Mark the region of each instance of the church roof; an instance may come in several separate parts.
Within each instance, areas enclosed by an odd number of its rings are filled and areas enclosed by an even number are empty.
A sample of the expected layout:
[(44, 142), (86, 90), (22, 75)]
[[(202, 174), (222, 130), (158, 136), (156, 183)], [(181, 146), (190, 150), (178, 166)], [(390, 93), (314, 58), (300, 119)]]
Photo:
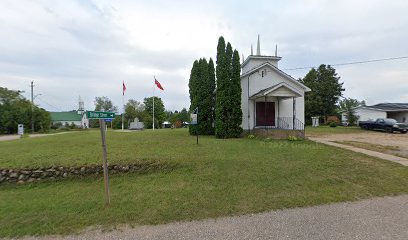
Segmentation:
[[(312, 90), (295, 79), (291, 76), (287, 74), (281, 70), (271, 64), (272, 63), (266, 62), (242, 74), (241, 77), (242, 78), (252, 74), (253, 73), (266, 66), (267, 66), (282, 76), (289, 80), (293, 82), (305, 90), (307, 92)], [(259, 57), (261, 56), (256, 56)]]
[(295, 89), (290, 86), (286, 83), (285, 82), (281, 82), (279, 83), (274, 85), (267, 88), (263, 89), (256, 93), (250, 96), (250, 98), (256, 98), (264, 96), (266, 96), (271, 93), (278, 89), (279, 89), (282, 87), (287, 89), (295, 95), (298, 96), (302, 96), (302, 94), (300, 93)]

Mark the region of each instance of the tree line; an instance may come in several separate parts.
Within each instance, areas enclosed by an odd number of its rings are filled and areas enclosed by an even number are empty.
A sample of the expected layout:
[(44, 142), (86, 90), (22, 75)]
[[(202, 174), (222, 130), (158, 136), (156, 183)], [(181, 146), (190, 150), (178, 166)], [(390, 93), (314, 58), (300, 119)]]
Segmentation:
[[(138, 101), (134, 99), (129, 99), (124, 107), (124, 128), (128, 128), (129, 124), (135, 120), (137, 117), (139, 121), (144, 123), (144, 127), (148, 129), (153, 129), (153, 97), (148, 97), (143, 99), (143, 103)], [(161, 128), (162, 125), (166, 120), (176, 127), (181, 127), (183, 122), (189, 122), (189, 115), (186, 109), (184, 108), (180, 111), (166, 111), (162, 99), (158, 97), (154, 97), (154, 116), (155, 128)], [(118, 107), (114, 105), (112, 101), (106, 96), (96, 97), (94, 102), (95, 106), (95, 111), (118, 112)], [(122, 115), (116, 115), (112, 122), (112, 128), (121, 129), (122, 125)], [(90, 120), (90, 127), (99, 127), (99, 120)]]
[(32, 105), (32, 103), (21, 95), (22, 91), (16, 90), (10, 90), (6, 88), (0, 87), (0, 134), (12, 134), (17, 133), (18, 124), (24, 124), (25, 132), (31, 130), (31, 125), (33, 114), (34, 116), (34, 132), (45, 132), (49, 131), (51, 123), (51, 117), (49, 113), (44, 109)]
[(191, 134), (215, 135), (218, 138), (224, 138), (239, 137), (242, 132), (241, 90), (240, 79), (240, 63), (239, 52), (235, 49), (234, 51), (229, 41), (226, 45), (224, 38), (221, 36), (218, 41), (216, 65), (215, 69), (212, 57), (208, 62), (204, 57), (194, 61), (191, 71), (189, 81), (190, 107), (190, 112), (198, 111), (198, 125), (190, 125), (189, 130)]

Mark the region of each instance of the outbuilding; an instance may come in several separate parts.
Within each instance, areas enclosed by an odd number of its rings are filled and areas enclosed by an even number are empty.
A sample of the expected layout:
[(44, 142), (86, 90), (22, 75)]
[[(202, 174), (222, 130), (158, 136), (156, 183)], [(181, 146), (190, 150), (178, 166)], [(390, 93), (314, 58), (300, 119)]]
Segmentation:
[[(380, 103), (375, 105), (367, 106), (360, 106), (354, 109), (356, 115), (359, 117), (359, 121), (363, 121), (374, 120), (378, 118), (390, 118), (394, 119), (398, 122), (404, 123), (408, 122), (408, 103)], [(343, 112), (342, 115), (342, 121), (347, 121), (347, 118)]]

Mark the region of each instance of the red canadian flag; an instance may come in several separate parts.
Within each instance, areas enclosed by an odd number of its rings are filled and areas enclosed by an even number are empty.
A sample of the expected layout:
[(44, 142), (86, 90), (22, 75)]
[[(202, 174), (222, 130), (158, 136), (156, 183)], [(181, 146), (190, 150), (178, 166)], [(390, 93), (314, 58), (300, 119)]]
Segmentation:
[(155, 81), (155, 83), (158, 88), (162, 90), (164, 90), (162, 86), (159, 81), (158, 82), (156, 78)]
[(124, 83), (124, 80), (123, 83), (123, 97), (126, 90), (126, 87)]

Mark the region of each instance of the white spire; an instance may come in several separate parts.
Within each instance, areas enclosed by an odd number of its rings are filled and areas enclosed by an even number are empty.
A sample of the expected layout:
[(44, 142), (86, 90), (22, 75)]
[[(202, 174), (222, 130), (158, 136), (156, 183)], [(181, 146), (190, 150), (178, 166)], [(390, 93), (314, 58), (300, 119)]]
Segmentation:
[(251, 43), (251, 57), (253, 54), (253, 45)]
[(244, 55), (242, 53), (242, 64), (244, 61)]
[(81, 98), (81, 96), (79, 96), (78, 101), (78, 113), (80, 113), (84, 112), (84, 102)]
[(257, 49), (257, 55), (260, 56), (261, 55), (260, 46), (260, 35), (258, 34)]
[(277, 48), (278, 48), (276, 43), (275, 52), (275, 57), (277, 57)]

